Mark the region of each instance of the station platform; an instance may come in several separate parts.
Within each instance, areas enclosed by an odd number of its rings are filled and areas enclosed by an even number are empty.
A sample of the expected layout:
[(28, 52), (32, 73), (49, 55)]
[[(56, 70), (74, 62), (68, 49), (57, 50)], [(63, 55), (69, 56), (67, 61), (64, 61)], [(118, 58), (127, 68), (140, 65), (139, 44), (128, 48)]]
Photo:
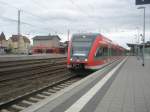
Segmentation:
[(23, 111), (24, 112), (150, 112), (150, 60), (146, 59), (146, 63), (144, 67), (142, 65), (140, 61), (135, 57), (129, 57), (125, 59), (111, 70), (111, 71), (106, 74), (106, 69), (104, 70), (100, 70), (82, 80), (59, 92), (45, 100), (34, 105)]

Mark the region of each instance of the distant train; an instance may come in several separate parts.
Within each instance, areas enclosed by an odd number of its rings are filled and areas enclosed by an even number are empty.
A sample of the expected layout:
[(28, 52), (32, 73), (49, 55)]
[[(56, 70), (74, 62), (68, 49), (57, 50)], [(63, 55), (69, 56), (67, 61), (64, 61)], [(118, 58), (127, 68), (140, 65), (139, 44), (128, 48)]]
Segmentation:
[(124, 54), (125, 49), (122, 47), (114, 43), (109, 39), (100, 34), (96, 33), (89, 33), (87, 34), (74, 34), (72, 37), (70, 42), (69, 43), (68, 50), (67, 63), (67, 67), (71, 69), (89, 69), (96, 70), (101, 68), (115, 60), (121, 58)]

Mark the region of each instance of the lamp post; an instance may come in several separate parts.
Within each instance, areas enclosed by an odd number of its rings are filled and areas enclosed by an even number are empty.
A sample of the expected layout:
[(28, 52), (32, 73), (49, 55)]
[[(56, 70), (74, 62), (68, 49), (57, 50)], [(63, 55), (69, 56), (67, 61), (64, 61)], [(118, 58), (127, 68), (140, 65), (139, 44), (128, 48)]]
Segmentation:
[(144, 57), (145, 45), (145, 7), (139, 7), (136, 9), (143, 9), (143, 14), (144, 12), (143, 17), (143, 61), (142, 65), (144, 66), (145, 62), (144, 61)]

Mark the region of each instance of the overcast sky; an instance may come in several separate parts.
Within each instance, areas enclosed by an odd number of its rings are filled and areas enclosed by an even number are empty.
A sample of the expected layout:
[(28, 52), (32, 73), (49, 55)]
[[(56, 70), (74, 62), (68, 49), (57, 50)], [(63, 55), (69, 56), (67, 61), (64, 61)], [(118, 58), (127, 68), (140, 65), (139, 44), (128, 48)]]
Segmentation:
[[(99, 32), (106, 36), (112, 40), (126, 47), (126, 43), (131, 42), (136, 42), (137, 26), (140, 34), (142, 31), (143, 15), (143, 11), (136, 8), (140, 6), (135, 6), (135, 0), (78, 0), (6, 0), (0, 0), (0, 31), (2, 31), (6, 34), (7, 38), (11, 35), (17, 33), (17, 10), (21, 8), (21, 34), (27, 35), (31, 38), (36, 35), (40, 35), (57, 34), (61, 37), (63, 41), (67, 40), (67, 30), (70, 29), (71, 34), (81, 32)], [(150, 5), (146, 5), (146, 40), (150, 40)]]

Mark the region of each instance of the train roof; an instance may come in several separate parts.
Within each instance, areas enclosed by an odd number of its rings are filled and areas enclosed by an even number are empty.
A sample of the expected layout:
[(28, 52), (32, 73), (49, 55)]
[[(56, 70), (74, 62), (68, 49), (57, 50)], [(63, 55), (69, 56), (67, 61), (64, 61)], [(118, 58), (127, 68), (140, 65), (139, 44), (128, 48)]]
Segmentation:
[(98, 36), (99, 35), (101, 34), (99, 33), (77, 33), (72, 35), (74, 36), (72, 37), (76, 36), (80, 36), (78, 37), (83, 36), (89, 36), (94, 38)]
[(112, 44), (114, 48), (115, 47), (118, 47), (124, 49), (126, 48), (124, 48), (115, 42), (111, 40), (103, 35), (99, 33), (75, 33), (77, 34), (73, 34), (72, 37), (84, 37), (82, 36), (93, 38), (93, 39), (97, 37), (98, 36), (99, 36), (106, 41)]
[(113, 41), (109, 39), (103, 35), (99, 33), (75, 33), (77, 34), (73, 34), (73, 38), (74, 36), (77, 37), (87, 36), (91, 38), (93, 38), (91, 37), (96, 38), (98, 36), (102, 36), (100, 37), (110, 42), (111, 42)]

